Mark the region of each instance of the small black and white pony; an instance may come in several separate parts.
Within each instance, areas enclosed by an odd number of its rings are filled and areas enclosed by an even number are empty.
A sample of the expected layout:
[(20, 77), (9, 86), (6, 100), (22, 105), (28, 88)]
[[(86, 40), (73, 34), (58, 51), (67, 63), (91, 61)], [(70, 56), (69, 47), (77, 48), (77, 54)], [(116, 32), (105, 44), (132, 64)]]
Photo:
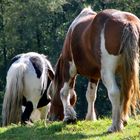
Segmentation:
[[(29, 122), (31, 115), (36, 109), (44, 107), (47, 111), (47, 106), (50, 102), (50, 98), (47, 94), (47, 90), (52, 79), (53, 79), (54, 73), (53, 69), (50, 62), (49, 61), (46, 57), (45, 55), (40, 54), (33, 52), (28, 52), (30, 53), (20, 54), (14, 57), (11, 62), (11, 65), (8, 71), (6, 79), (7, 81), (6, 85), (6, 89), (4, 97), (2, 112), (2, 125), (5, 126), (10, 125), (8, 124), (14, 123), (16, 124), (20, 122), (25, 123)], [(24, 111), (22, 111), (22, 106), (24, 106)]]

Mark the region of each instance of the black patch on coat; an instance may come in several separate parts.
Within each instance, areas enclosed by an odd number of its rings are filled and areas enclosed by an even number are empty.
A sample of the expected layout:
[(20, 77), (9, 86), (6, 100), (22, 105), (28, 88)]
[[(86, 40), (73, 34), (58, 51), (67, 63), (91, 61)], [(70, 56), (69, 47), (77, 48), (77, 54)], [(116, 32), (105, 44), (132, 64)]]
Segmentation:
[(26, 106), (27, 102), (26, 98), (23, 96), (22, 103), (23, 106)]
[(23, 122), (25, 125), (26, 121), (29, 121), (30, 116), (33, 110), (33, 105), (31, 101), (28, 101), (26, 104), (25, 110), (24, 111), (21, 117), (22, 124)]
[(39, 57), (34, 57), (34, 56), (30, 58), (30, 60), (34, 68), (37, 75), (37, 78), (40, 78), (42, 74), (43, 69), (41, 61)]
[(18, 54), (20, 55), (17, 55), (11, 59), (9, 66), (10, 67), (13, 63), (19, 59), (21, 59), (19, 58), (23, 55), (22, 54)]
[[(39, 108), (47, 105), (51, 100), (52, 99), (48, 99), (47, 96), (47, 90), (51, 82), (51, 81), (48, 77), (47, 86), (43, 94), (38, 103), (37, 108)], [(42, 94), (42, 93), (41, 92), (41, 94)]]

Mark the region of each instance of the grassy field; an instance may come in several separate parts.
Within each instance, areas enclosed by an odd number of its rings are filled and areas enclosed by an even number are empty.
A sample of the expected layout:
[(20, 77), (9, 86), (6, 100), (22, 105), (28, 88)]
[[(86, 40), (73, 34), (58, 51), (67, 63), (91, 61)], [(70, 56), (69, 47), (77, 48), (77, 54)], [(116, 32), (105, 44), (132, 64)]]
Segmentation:
[(108, 127), (111, 123), (111, 119), (105, 118), (106, 119), (101, 119), (95, 122), (87, 121), (78, 121), (77, 124), (73, 124), (67, 125), (62, 122), (58, 122), (48, 123), (40, 122), (35, 123), (33, 126), (29, 126), (13, 125), (6, 127), (0, 128), (0, 140), (11, 140), (9, 139), (16, 140), (140, 140), (140, 117), (139, 115), (136, 119), (132, 119), (132, 117), (129, 121), (128, 124), (122, 132), (119, 132), (111, 134), (106, 133), (106, 131)]

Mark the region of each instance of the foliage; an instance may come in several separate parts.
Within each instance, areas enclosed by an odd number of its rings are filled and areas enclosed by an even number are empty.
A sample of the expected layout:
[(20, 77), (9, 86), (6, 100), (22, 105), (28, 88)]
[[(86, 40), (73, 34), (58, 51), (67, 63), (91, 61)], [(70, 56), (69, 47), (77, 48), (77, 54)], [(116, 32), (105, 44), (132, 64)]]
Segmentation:
[(110, 119), (104, 118), (105, 119), (101, 119), (95, 122), (89, 121), (78, 121), (77, 124), (73, 124), (67, 125), (61, 122), (55, 122), (51, 123), (47, 122), (45, 126), (44, 123), (45, 122), (38, 122), (33, 126), (21, 126), (20, 124), (18, 125), (12, 125), (8, 127), (0, 128), (0, 139), (5, 140), (13, 139), (16, 140), (26, 140), (24, 139), (32, 140), (30, 139), (37, 140), (47, 139), (50, 140), (111, 140), (139, 140), (140, 134), (140, 120), (139, 122), (140, 117), (136, 120), (131, 118), (128, 125), (123, 131), (124, 132), (119, 132), (111, 134), (106, 133), (107, 131), (108, 126), (111, 124)]

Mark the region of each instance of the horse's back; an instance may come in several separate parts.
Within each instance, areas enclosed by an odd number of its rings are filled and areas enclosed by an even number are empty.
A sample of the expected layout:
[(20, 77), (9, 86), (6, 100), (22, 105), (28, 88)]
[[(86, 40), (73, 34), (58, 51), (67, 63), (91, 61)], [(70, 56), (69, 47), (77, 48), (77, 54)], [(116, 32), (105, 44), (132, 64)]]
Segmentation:
[[(70, 60), (72, 60), (71, 50), (71, 46), (73, 49), (73, 45), (76, 46), (80, 44), (82, 40), (82, 37), (84, 33), (87, 28), (92, 22), (92, 21), (96, 15), (96, 13), (92, 12), (88, 12), (90, 13), (87, 13), (83, 15), (81, 13), (81, 16), (79, 16), (74, 20), (70, 26), (68, 31), (64, 42), (64, 46), (62, 51), (63, 57), (67, 57)], [(76, 48), (74, 49), (80, 49), (78, 48), (74, 47)]]
[[(121, 52), (122, 48), (120, 48), (121, 46), (123, 30), (126, 25), (130, 24), (134, 30), (139, 30), (140, 32), (140, 22), (138, 18), (134, 15), (130, 13), (117, 10), (113, 9), (108, 9), (102, 11), (96, 15), (97, 14), (89, 14), (78, 19), (73, 22), (70, 27), (66, 37), (62, 53), (64, 58), (68, 57), (69, 62), (73, 60), (76, 66), (77, 72), (82, 75), (89, 77), (100, 77), (101, 59), (101, 41), (102, 43), (101, 37), (102, 33), (104, 35), (105, 45), (105, 47), (107, 51), (110, 55), (119, 55)], [(84, 67), (88, 65), (89, 67)]]
[[(88, 50), (88, 44), (85, 38), (85, 35), (87, 39), (88, 35), (85, 34), (91, 25), (96, 15), (96, 13), (94, 12), (88, 12), (88, 13), (82, 16), (78, 16), (70, 26), (70, 27), (67, 33), (65, 40), (61, 58), (65, 60), (72, 61), (76, 64), (76, 68), (78, 73), (85, 73), (84, 70), (81, 69), (81, 67), (83, 64), (83, 63), (87, 64), (88, 62), (89, 61), (85, 60), (89, 58), (86, 54), (87, 49), (90, 53), (91, 51), (92, 50)], [(88, 75), (90, 75), (92, 71), (93, 73), (93, 68), (91, 68)], [(92, 64), (96, 62), (93, 59)], [(96, 71), (95, 68), (94, 70)], [(86, 49), (85, 47), (86, 45)], [(85, 68), (84, 66), (83, 68)], [(90, 66), (90, 63), (89, 64)]]
[(107, 9), (102, 11), (98, 14), (93, 22), (97, 29), (100, 25), (101, 28), (99, 32), (101, 33), (102, 30), (104, 30), (105, 44), (105, 46), (107, 50), (110, 54), (117, 55), (121, 53), (121, 47), (120, 49), (122, 36), (124, 29), (127, 25), (131, 25), (133, 31), (134, 29), (137, 33), (137, 30), (140, 31), (140, 21), (134, 14), (127, 12), (125, 12), (117, 10), (111, 9)]

